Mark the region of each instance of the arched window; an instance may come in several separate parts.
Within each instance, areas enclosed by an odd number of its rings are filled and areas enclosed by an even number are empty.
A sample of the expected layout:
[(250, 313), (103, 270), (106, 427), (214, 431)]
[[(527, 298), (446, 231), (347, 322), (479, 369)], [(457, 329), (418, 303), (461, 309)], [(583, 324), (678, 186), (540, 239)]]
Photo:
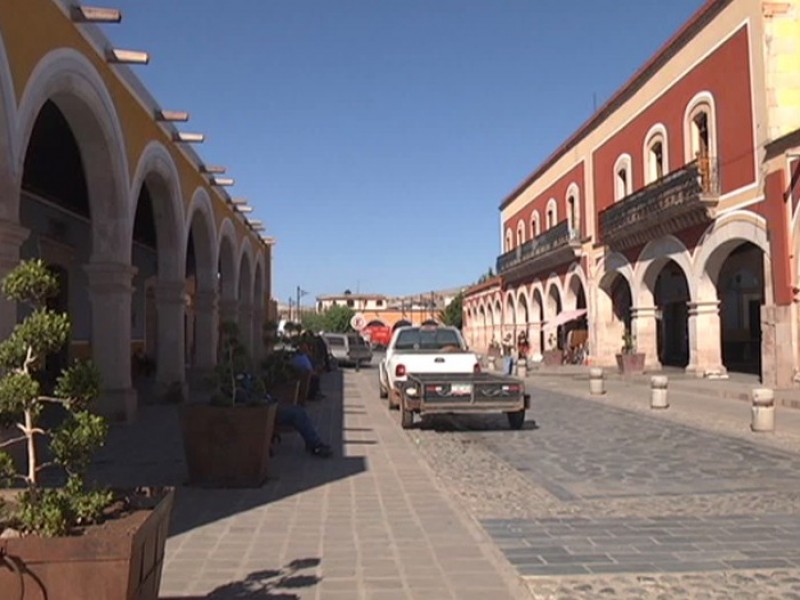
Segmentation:
[(580, 195), (578, 186), (573, 182), (568, 188), (566, 198), (566, 212), (569, 229), (577, 235), (580, 230)]
[(507, 252), (511, 251), (513, 247), (513, 237), (512, 232), (510, 228), (506, 229), (505, 242), (505, 246), (504, 251)]
[(523, 220), (519, 220), (517, 228), (517, 246), (521, 246), (525, 241), (525, 224)]
[(531, 224), (531, 240), (538, 236), (541, 232), (540, 216), (538, 211), (534, 210), (532, 215)]
[(666, 128), (661, 124), (657, 124), (651, 128), (645, 139), (644, 158), (644, 163), (645, 183), (648, 184), (658, 180), (669, 172), (667, 136)]
[(701, 92), (694, 97), (687, 106), (684, 117), (684, 148), (686, 163), (697, 161), (704, 190), (709, 190), (712, 183), (712, 162), (718, 159), (716, 131), (716, 119), (714, 98), (710, 92)]
[(629, 154), (624, 154), (617, 159), (615, 164), (614, 171), (615, 201), (621, 200), (632, 193), (632, 177), (631, 160)]
[(546, 212), (546, 229), (548, 230), (556, 225), (558, 221), (557, 210), (557, 204), (555, 200), (551, 198), (548, 202)]

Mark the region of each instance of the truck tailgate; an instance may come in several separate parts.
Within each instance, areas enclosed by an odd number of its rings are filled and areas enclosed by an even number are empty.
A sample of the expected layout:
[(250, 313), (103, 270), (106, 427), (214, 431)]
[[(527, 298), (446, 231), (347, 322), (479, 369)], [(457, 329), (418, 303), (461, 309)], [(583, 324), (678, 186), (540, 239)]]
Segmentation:
[(472, 373), (477, 361), (477, 356), (473, 352), (431, 353), (407, 352), (409, 353), (396, 353), (392, 358), (393, 368), (400, 364), (404, 365), (407, 373)]

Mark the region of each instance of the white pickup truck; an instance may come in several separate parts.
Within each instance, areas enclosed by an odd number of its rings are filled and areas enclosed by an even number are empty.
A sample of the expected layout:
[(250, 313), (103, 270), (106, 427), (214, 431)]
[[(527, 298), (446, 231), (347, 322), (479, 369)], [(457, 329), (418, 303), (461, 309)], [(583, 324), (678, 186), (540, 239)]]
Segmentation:
[(389, 398), (389, 407), (395, 409), (400, 407), (400, 392), (397, 384), (406, 381), (408, 374), (473, 373), (480, 370), (479, 360), (476, 354), (468, 350), (458, 328), (446, 326), (407, 326), (398, 328), (393, 334), (385, 354), (379, 365), (379, 389), (381, 398)]

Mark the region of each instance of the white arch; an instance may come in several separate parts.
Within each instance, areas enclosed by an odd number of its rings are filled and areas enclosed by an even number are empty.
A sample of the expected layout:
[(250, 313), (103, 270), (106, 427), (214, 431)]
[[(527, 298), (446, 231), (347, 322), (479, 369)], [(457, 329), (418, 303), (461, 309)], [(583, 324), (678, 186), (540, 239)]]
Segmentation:
[[(695, 252), (694, 263), (694, 277), (697, 281), (697, 291), (698, 299), (716, 298), (716, 283), (721, 269), (730, 252), (744, 242), (750, 242), (759, 247), (768, 258), (770, 254), (770, 247), (768, 237), (766, 220), (761, 216), (745, 210), (728, 213), (720, 218), (705, 231)], [(765, 272), (765, 303), (772, 303), (772, 286), (766, 283), (771, 280), (769, 272)]]
[[(252, 304), (253, 300), (254, 278), (254, 269), (255, 263), (253, 250), (249, 237), (245, 236), (242, 241), (238, 256), (239, 267), (238, 268), (239, 278), (237, 282), (237, 291), (245, 290), (248, 297), (244, 298), (247, 304)], [(244, 269), (245, 265), (247, 268), (246, 272)]]
[[(614, 197), (616, 202), (631, 194), (633, 189), (633, 163), (630, 154), (623, 152), (617, 159), (614, 165), (613, 175), (614, 189)], [(618, 173), (624, 170), (626, 174), (625, 190), (620, 189), (620, 183), (618, 179)]]
[(219, 241), (212, 203), (207, 191), (202, 187), (198, 187), (195, 191), (186, 213), (183, 246), (188, 249), (189, 237), (191, 233), (196, 247), (195, 255), (198, 284), (198, 289), (215, 290), (219, 258)]
[(516, 324), (516, 307), (515, 294), (513, 290), (508, 290), (504, 296), (503, 309), (503, 325)]
[(667, 129), (664, 124), (659, 122), (653, 125), (648, 131), (644, 138), (642, 155), (643, 161), (643, 169), (645, 184), (652, 183), (655, 179), (651, 177), (650, 160), (650, 150), (652, 143), (656, 138), (660, 138), (662, 145), (663, 174), (669, 173), (669, 145)]
[(555, 198), (549, 198), (546, 208), (546, 223), (547, 229), (554, 227), (558, 222), (558, 204)]
[(544, 299), (546, 304), (553, 288), (555, 289), (562, 304), (562, 311), (563, 307), (564, 291), (562, 282), (559, 276), (555, 273), (551, 273), (544, 284), (545, 294)]
[(239, 266), (237, 248), (235, 227), (229, 218), (225, 218), (222, 223), (219, 229), (217, 244), (217, 253), (222, 286), (221, 292), (224, 299), (229, 300), (233, 300), (238, 298)]
[(141, 188), (152, 175), (156, 174), (160, 181), (149, 188), (152, 198), (152, 207), (156, 228), (158, 251), (159, 277), (173, 282), (184, 279), (187, 248), (187, 244), (180, 242), (187, 238), (183, 201), (178, 170), (168, 150), (158, 141), (150, 141), (140, 155), (129, 194), (129, 210), (130, 235), (132, 240), (134, 222)]
[(566, 308), (573, 309), (577, 308), (577, 295), (572, 287), (576, 279), (582, 288), (588, 308), (588, 289), (586, 276), (580, 263), (576, 262), (571, 264), (565, 277), (564, 289), (565, 293), (564, 298), (564, 304)]
[(530, 239), (533, 239), (539, 235), (541, 230), (541, 226), (540, 215), (538, 210), (533, 210), (531, 217)]
[(266, 282), (265, 258), (263, 252), (259, 251), (255, 256), (254, 277), (254, 301), (263, 304), (266, 291), (267, 280)]
[[(565, 212), (568, 220), (570, 220), (569, 227), (580, 232), (581, 226), (581, 206), (580, 189), (576, 182), (571, 182), (567, 189), (565, 197)], [(574, 198), (575, 219), (578, 223), (571, 222), (571, 213), (569, 203), (570, 197)]]
[[(3, 37), (0, 31), (0, 181), (7, 179), (9, 184), (15, 181), (17, 177), (16, 166), (16, 158), (17, 150), (14, 143), (16, 116), (16, 95)], [(0, 210), (4, 211), (7, 203), (3, 202)], [(17, 216), (13, 215), (3, 215), (7, 218)]]
[(523, 219), (519, 219), (517, 226), (517, 240), (516, 238), (517, 245), (522, 245), (526, 240), (525, 232), (526, 230), (525, 223)]
[[(39, 62), (32, 72), (19, 104), (14, 146), (16, 147), (14, 172), (21, 176), (28, 142), (42, 106), (49, 100), (53, 100), (66, 118), (77, 140), (86, 176), (93, 225), (92, 255), (103, 261), (130, 264), (131, 246), (128, 242), (129, 197), (128, 162), (121, 124), (112, 99), (101, 77), (89, 60), (77, 50), (62, 48), (50, 52)], [(15, 196), (13, 210), (18, 211), (19, 198)]]
[(514, 237), (511, 228), (507, 226), (506, 230), (505, 241), (504, 252), (508, 252), (513, 249)]
[(547, 317), (544, 315), (545, 299), (545, 291), (544, 286), (541, 280), (537, 279), (531, 284), (530, 289), (531, 311), (533, 311), (536, 307), (535, 316), (536, 320), (532, 322), (542, 322)]
[(697, 93), (687, 104), (684, 110), (682, 125), (684, 137), (684, 158), (687, 163), (696, 159), (691, 152), (691, 144), (692, 146), (690, 116), (699, 106), (704, 104), (708, 105), (710, 114), (708, 116), (711, 129), (709, 137), (709, 148), (711, 156), (718, 157), (717, 148), (717, 128), (716, 117), (717, 113), (715, 100), (713, 95), (709, 90), (704, 90)]
[(634, 288), (634, 277), (633, 268), (627, 258), (622, 254), (618, 252), (611, 252), (605, 256), (603, 261), (598, 266), (595, 275), (595, 280), (600, 282), (599, 287), (605, 290), (610, 282), (611, 283), (616, 275), (622, 276), (627, 282), (632, 291)]
[(695, 284), (693, 275), (694, 271), (691, 257), (683, 242), (673, 235), (668, 235), (649, 242), (643, 249), (638, 257), (634, 271), (634, 285), (632, 289), (636, 293), (633, 297), (637, 306), (647, 306), (651, 299), (645, 296), (654, 292), (657, 278), (665, 264), (671, 260), (675, 262), (682, 270), (686, 279), (690, 302), (695, 298)]

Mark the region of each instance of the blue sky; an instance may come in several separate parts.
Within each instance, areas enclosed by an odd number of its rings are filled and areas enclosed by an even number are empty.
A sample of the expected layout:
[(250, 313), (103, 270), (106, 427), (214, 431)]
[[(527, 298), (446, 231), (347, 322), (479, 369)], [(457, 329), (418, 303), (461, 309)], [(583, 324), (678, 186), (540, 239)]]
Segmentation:
[(411, 294), (472, 283), (493, 264), (500, 251), (498, 206), (502, 199), (593, 112), (594, 98), (599, 106), (702, 4), (701, 0), (276, 0), (116, 0), (107, 4), (123, 9), (123, 23), (103, 28), (117, 46), (150, 51), (151, 64), (134, 69), (164, 108), (190, 111), (192, 120), (181, 129), (204, 132), (208, 139), (197, 149), (206, 162), (225, 165), (236, 182), (231, 194), (248, 198), (278, 244), (274, 249), (274, 297), (285, 303), (298, 285), (310, 293), (302, 302), (311, 303), (313, 296), (350, 290), (364, 293)]

